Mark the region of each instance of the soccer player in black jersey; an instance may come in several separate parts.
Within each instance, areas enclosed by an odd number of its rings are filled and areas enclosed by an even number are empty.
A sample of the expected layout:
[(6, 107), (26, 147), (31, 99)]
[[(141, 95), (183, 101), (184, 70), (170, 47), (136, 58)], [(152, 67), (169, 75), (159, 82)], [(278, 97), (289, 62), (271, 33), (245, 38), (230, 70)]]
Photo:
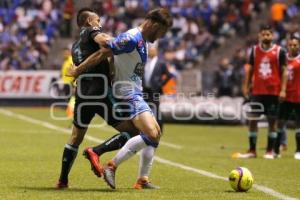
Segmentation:
[[(101, 176), (101, 165), (98, 164), (100, 155), (106, 152), (116, 150), (122, 147), (132, 135), (138, 134), (138, 132), (131, 124), (127, 124), (131, 122), (119, 122), (112, 117), (112, 103), (106, 94), (109, 88), (110, 78), (110, 66), (108, 60), (105, 59), (97, 66), (86, 72), (78, 79), (76, 88), (73, 126), (71, 136), (63, 151), (61, 172), (59, 180), (57, 184), (57, 188), (68, 188), (68, 175), (71, 169), (73, 163), (77, 155), (78, 148), (82, 141), (89, 125), (93, 117), (97, 114), (107, 121), (108, 124), (116, 128), (116, 129), (121, 132), (109, 139), (101, 145), (94, 148), (95, 149), (89, 148), (85, 149), (84, 153), (86, 157), (91, 163), (92, 169), (97, 176)], [(78, 65), (82, 62), (89, 56), (101, 48), (111, 37), (101, 32), (101, 25), (99, 16), (90, 9), (88, 8), (82, 8), (77, 15), (77, 23), (80, 29), (80, 38), (72, 45), (72, 58), (75, 65)]]

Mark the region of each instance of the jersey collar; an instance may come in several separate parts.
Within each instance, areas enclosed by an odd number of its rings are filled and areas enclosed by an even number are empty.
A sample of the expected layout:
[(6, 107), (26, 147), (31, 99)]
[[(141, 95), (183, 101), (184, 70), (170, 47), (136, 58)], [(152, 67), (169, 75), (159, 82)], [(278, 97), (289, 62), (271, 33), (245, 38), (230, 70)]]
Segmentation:
[(295, 57), (290, 57), (288, 53), (287, 55), (287, 59), (290, 60), (296, 60), (300, 58), (300, 54), (299, 54)]
[(262, 48), (261, 44), (258, 44), (259, 49), (264, 52), (269, 52), (273, 50), (276, 46), (275, 44), (271, 44), (273, 45), (268, 49), (266, 50)]

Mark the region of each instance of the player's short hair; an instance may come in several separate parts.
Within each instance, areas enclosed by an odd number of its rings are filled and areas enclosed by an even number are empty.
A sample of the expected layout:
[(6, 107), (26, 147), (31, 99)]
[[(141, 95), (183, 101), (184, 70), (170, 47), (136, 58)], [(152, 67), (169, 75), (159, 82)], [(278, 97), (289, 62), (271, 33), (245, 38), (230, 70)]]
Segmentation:
[(290, 40), (297, 40), (298, 42), (299, 43), (300, 43), (300, 39), (299, 35), (298, 35), (294, 33), (295, 34), (291, 34), (290, 36)]
[(81, 27), (85, 25), (83, 24), (85, 24), (90, 12), (95, 12), (90, 8), (84, 7), (86, 8), (82, 8), (78, 11), (77, 16), (77, 23), (78, 27)]
[(259, 32), (260, 30), (260, 32), (263, 31), (268, 31), (273, 32), (273, 29), (271, 25), (267, 24), (263, 24), (261, 25), (260, 26)]
[(154, 9), (148, 12), (145, 18), (154, 22), (156, 22), (168, 27), (171, 27), (173, 22), (171, 14), (168, 9), (164, 8), (156, 8), (158, 9)]

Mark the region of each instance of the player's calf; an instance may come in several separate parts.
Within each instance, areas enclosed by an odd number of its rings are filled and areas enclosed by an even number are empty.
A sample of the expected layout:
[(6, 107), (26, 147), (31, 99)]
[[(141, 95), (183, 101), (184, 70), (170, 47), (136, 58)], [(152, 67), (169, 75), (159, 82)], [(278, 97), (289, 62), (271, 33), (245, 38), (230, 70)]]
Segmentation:
[(87, 130), (86, 128), (82, 128), (82, 129), (75, 126), (73, 126), (72, 131), (72, 133), (69, 140), (68, 144), (76, 146), (79, 146), (82, 142), (84, 137)]
[(154, 142), (159, 142), (160, 138), (160, 130), (158, 130), (155, 126), (154, 128), (150, 130), (147, 130), (143, 133), (147, 135), (149, 139), (150, 139)]

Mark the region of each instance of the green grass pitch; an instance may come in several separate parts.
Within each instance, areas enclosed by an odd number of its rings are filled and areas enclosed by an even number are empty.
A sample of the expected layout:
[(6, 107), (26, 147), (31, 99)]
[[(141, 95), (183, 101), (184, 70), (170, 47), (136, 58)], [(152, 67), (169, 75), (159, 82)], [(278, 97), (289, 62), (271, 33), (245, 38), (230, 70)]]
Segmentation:
[[(174, 148), (162, 144), (158, 149), (156, 155), (161, 158), (189, 167), (185, 169), (155, 161), (153, 167), (151, 175), (151, 181), (160, 186), (160, 190), (137, 191), (132, 188), (137, 176), (139, 156), (136, 156), (119, 167), (117, 174), (117, 190), (112, 190), (105, 184), (103, 180), (98, 178), (91, 172), (89, 164), (81, 154), (83, 148), (96, 144), (89, 140), (85, 140), (81, 146), (80, 151), (72, 169), (69, 179), (70, 189), (59, 191), (54, 189), (59, 173), (63, 147), (69, 137), (64, 131), (46, 127), (49, 123), (57, 127), (66, 128), (70, 127), (70, 121), (60, 121), (51, 119), (48, 108), (7, 108), (0, 110), (0, 199), (6, 200), (33, 199), (39, 200), (44, 199), (81, 199), (110, 200), (153, 199), (157, 200), (166, 199), (172, 200), (227, 199), (278, 199), (274, 196), (261, 191), (253, 187), (248, 193), (241, 193), (233, 192), (227, 181), (212, 178), (194, 172), (189, 168), (204, 170), (223, 177), (227, 177), (230, 171), (238, 166), (248, 167), (253, 174), (256, 184), (267, 187), (287, 197), (300, 198), (300, 161), (293, 160), (293, 155), (295, 147), (294, 130), (289, 130), (289, 140), (288, 151), (284, 152), (282, 159), (266, 160), (262, 158), (266, 141), (266, 129), (260, 129), (258, 140), (258, 148), (259, 158), (246, 160), (234, 160), (229, 157), (235, 151), (244, 152), (248, 146), (247, 139), (247, 129), (242, 126), (219, 126), (167, 124), (162, 141), (166, 143), (177, 145), (182, 148)], [(88, 134), (102, 140), (113, 135), (113, 130), (107, 127), (105, 129), (95, 128), (89, 129)], [(107, 154), (100, 159), (105, 162), (117, 152)], [(28, 122), (24, 115), (40, 121)], [(56, 114), (63, 116), (63, 111), (57, 110)], [(48, 124), (39, 123), (41, 121), (48, 122)], [(95, 119), (94, 124), (99, 123)]]

